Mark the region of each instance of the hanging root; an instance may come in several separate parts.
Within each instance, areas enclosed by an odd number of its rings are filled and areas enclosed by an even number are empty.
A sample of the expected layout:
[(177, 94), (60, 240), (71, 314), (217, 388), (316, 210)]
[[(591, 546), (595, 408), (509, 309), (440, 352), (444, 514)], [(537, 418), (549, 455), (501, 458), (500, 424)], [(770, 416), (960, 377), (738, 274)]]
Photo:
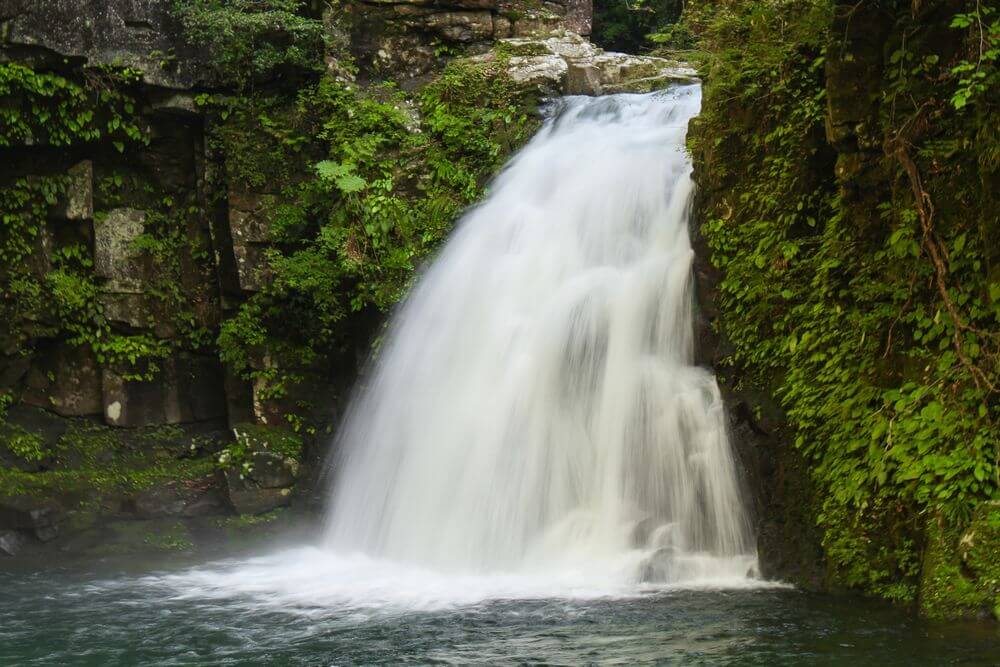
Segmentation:
[(962, 333), (971, 329), (963, 323), (956, 307), (950, 296), (947, 284), (946, 252), (934, 231), (933, 222), (935, 210), (930, 196), (924, 188), (919, 170), (910, 155), (906, 143), (898, 138), (892, 142), (892, 152), (900, 162), (907, 174), (915, 199), (922, 232), (922, 245), (933, 263), (935, 271), (935, 283), (953, 325), (953, 346), (960, 361), (971, 374), (977, 387), (982, 390), (984, 386), (991, 392), (996, 391), (996, 387), (981, 369), (968, 358), (962, 347)]

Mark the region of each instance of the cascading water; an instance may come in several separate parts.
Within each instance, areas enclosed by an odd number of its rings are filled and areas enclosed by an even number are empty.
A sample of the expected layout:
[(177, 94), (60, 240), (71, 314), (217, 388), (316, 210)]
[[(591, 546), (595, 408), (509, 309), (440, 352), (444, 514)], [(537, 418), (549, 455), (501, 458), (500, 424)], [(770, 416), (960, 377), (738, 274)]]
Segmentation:
[(694, 582), (752, 577), (756, 560), (726, 429), (723, 405), (713, 375), (693, 364), (692, 250), (687, 229), (692, 170), (684, 148), (687, 123), (699, 110), (700, 88), (687, 84), (663, 93), (567, 99), (494, 183), (489, 198), (465, 216), (454, 235), (396, 315), (375, 367), (354, 401), (338, 439), (326, 544), (339, 555), (353, 552), (451, 574), (565, 573), (622, 581)]

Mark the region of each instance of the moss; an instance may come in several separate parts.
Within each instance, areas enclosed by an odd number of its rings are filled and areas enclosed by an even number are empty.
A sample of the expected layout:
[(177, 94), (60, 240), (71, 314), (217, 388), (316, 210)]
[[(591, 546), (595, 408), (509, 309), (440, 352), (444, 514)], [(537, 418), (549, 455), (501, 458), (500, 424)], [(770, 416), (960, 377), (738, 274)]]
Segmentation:
[(552, 51), (542, 42), (536, 41), (516, 42), (512, 41), (499, 41), (493, 49), (499, 58), (508, 57), (528, 57), (552, 55)]
[(176, 520), (152, 520), (150, 521), (123, 521), (110, 523), (89, 536), (92, 545), (86, 548), (85, 552), (92, 556), (113, 556), (149, 552), (175, 552), (191, 550), (195, 545), (190, 531), (183, 522)]
[(11, 424), (0, 424), (0, 447), (5, 447), (13, 456), (27, 464), (40, 463), (48, 454), (44, 449), (44, 439), (39, 434), (28, 431), (22, 427)]
[[(991, 580), (987, 577), (977, 577), (970, 569), (960, 554), (960, 546), (964, 541), (974, 545), (976, 540), (976, 532), (980, 532), (979, 541), (981, 545), (975, 549), (976, 563), (981, 564), (977, 558), (983, 555), (996, 557), (1000, 552), (1000, 542), (997, 529), (990, 529), (988, 519), (984, 519), (979, 526), (976, 522), (965, 534), (945, 522), (942, 517), (938, 516), (928, 521), (927, 536), (920, 586), (920, 612), (930, 619), (945, 619), (977, 616), (984, 608), (992, 609), (996, 603), (996, 580)], [(995, 561), (985, 568), (995, 576), (998, 566)]]
[(215, 525), (223, 534), (228, 542), (238, 542), (246, 540), (254, 540), (273, 531), (287, 522), (290, 511), (286, 508), (279, 508), (269, 512), (257, 515), (249, 514), (219, 518), (214, 521)]
[(73, 423), (56, 445), (54, 469), (34, 473), (0, 467), (0, 492), (6, 495), (21, 495), (35, 497), (57, 497), (82, 502), (89, 506), (100, 505), (102, 497), (129, 494), (169, 481), (198, 479), (212, 474), (216, 465), (210, 457), (178, 459), (168, 451), (159, 447), (147, 448), (136, 448), (125, 442), (125, 434), (117, 430), (83, 421)]

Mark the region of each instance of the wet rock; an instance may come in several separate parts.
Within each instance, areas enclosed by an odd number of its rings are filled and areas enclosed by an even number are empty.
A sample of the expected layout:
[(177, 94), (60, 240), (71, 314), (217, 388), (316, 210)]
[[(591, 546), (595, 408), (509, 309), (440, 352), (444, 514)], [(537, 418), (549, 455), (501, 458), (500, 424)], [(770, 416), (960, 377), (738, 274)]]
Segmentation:
[(224, 376), (221, 364), (215, 357), (186, 354), (178, 354), (162, 361), (160, 372), (150, 381), (129, 380), (113, 369), (103, 370), (103, 410), (105, 422), (112, 426), (133, 427), (155, 424), (174, 424), (206, 421), (223, 418), (226, 414), (226, 401), (224, 393)]
[(287, 488), (263, 488), (236, 470), (226, 470), (223, 474), (227, 491), (228, 500), (235, 511), (242, 515), (251, 515), (264, 514), (280, 507), (287, 506), (291, 501), (291, 490)]
[(575, 62), (568, 65), (565, 86), (565, 93), (571, 95), (600, 95), (602, 91), (601, 78), (599, 69), (595, 66), (590, 64), (580, 64)]
[(252, 468), (247, 475), (252, 482), (256, 483), (259, 487), (267, 489), (277, 489), (291, 487), (297, 481), (299, 470), (299, 465), (297, 461), (271, 452), (258, 452), (252, 455), (251, 462)]
[(169, 517), (187, 517), (224, 514), (226, 510), (224, 498), (216, 488), (191, 488), (175, 482), (144, 490), (135, 496), (132, 501), (135, 514), (141, 519), (149, 519)]
[(47, 409), (63, 416), (86, 416), (100, 414), (102, 409), (101, 397), (102, 393), (101, 374), (96, 357), (89, 347), (62, 343), (46, 348), (45, 353), (37, 355), (29, 372), (22, 400), (26, 405)]
[(43, 542), (52, 541), (59, 533), (59, 523), (62, 517), (62, 508), (52, 500), (40, 499), (24, 496), (16, 497), (0, 497), (0, 529), (10, 529), (26, 532)]
[(26, 539), (24, 535), (16, 531), (10, 530), (0, 530), (0, 555), (9, 556), (14, 556), (18, 555), (26, 543)]

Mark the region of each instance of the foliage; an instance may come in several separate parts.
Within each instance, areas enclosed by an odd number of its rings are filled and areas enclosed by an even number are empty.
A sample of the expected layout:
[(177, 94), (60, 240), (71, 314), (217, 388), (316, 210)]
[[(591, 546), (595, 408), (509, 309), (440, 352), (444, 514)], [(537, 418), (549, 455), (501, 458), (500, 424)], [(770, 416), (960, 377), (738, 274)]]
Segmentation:
[[(978, 52), (975, 30), (963, 39), (958, 52), (934, 38), (942, 26), (902, 8), (895, 15), (881, 88), (872, 99), (831, 89), (841, 54), (853, 47), (831, 31), (833, 2), (819, 0), (689, 3), (688, 23), (698, 29), (707, 55), (704, 113), (691, 146), (710, 186), (703, 232), (724, 275), (720, 288), (723, 327), (734, 351), (729, 361), (745, 383), (774, 388), (817, 484), (822, 506), (818, 518), (828, 559), (839, 581), (901, 602), (914, 599), (926, 516), (935, 513), (961, 525), (977, 506), (998, 494), (1000, 276), (997, 272), (997, 175), (997, 89), (978, 89), (961, 104), (952, 104), (952, 90), (966, 90), (965, 54)], [(875, 113), (857, 141), (876, 150), (837, 153), (824, 130), (830, 94)], [(987, 80), (994, 76), (987, 56), (980, 63)]]
[(257, 188), (267, 180), (274, 194), (264, 212), (275, 247), (266, 254), (266, 285), (222, 326), (219, 342), (223, 359), (244, 376), (256, 378), (268, 397), (278, 398), (308, 369), (345, 344), (348, 314), (388, 310), (402, 297), (418, 265), (442, 242), (462, 209), (481, 195), (484, 182), (498, 168), (507, 154), (528, 136), (530, 120), (525, 113), (526, 102), (499, 64), (476, 65), (455, 62), (416, 95), (405, 95), (388, 84), (365, 92), (329, 77), (302, 90), (293, 106), (266, 97), (238, 101), (216, 135), (231, 179)]
[[(167, 353), (162, 343), (151, 336), (114, 333), (103, 313), (88, 251), (81, 243), (52, 247), (46, 222), (50, 211), (66, 198), (70, 178), (63, 175), (36, 174), (16, 177), (0, 186), (0, 261), (0, 290), (5, 296), (0, 313), (8, 323), (14, 349), (23, 350), (29, 339), (29, 331), (61, 336), (72, 344), (91, 347), (101, 363), (122, 365), (126, 379), (148, 378), (157, 371), (156, 361)], [(137, 118), (134, 88), (140, 79), (137, 71), (100, 68), (85, 70), (82, 82), (17, 64), (4, 64), (0, 66), (0, 118), (4, 120), (0, 134), (0, 147), (53, 146), (66, 149), (108, 141), (122, 154), (129, 147), (149, 142)]]
[(244, 87), (260, 82), (277, 78), (282, 72), (315, 71), (321, 66), (324, 42), (322, 22), (305, 14), (303, 0), (175, 0), (174, 9), (185, 29), (187, 38), (192, 44), (206, 47), (210, 52), (217, 71), (225, 81)]
[(961, 61), (952, 68), (951, 73), (959, 77), (958, 86), (952, 97), (952, 103), (956, 109), (961, 109), (975, 101), (975, 98), (1000, 85), (1000, 11), (996, 8), (976, 2), (969, 12), (956, 14), (950, 24), (952, 28), (972, 32), (970, 43), (973, 52), (970, 58)]
[(303, 449), (303, 438), (298, 434), (283, 428), (251, 424), (240, 424), (233, 428), (234, 440), (220, 452), (217, 460), (220, 467), (239, 470), (242, 476), (251, 473), (254, 466), (254, 455), (258, 453), (271, 453), (289, 461), (301, 461)]
[(595, 43), (604, 48), (630, 53), (636, 53), (646, 46), (645, 42), (648, 34), (656, 32), (663, 35), (669, 29), (669, 25), (675, 23), (680, 15), (683, 2), (676, 0), (595, 0), (594, 5), (593, 28), (592, 37)]

